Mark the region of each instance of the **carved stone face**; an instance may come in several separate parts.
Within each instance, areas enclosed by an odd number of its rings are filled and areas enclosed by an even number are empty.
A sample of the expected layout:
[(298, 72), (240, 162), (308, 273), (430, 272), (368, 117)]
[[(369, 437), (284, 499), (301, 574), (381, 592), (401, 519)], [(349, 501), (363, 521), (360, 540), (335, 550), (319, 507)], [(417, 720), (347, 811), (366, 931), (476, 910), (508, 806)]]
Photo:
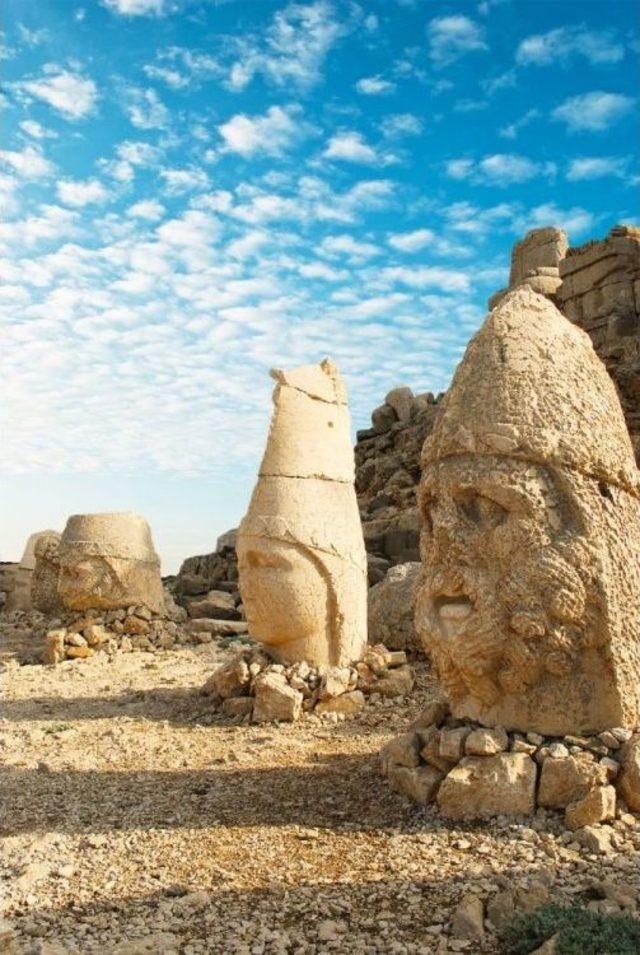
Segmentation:
[(328, 644), (328, 635), (321, 623), (327, 619), (328, 591), (326, 582), (321, 572), (319, 561), (314, 560), (309, 552), (297, 545), (259, 537), (246, 537), (238, 546), (239, 567), (242, 597), (250, 631), (255, 638), (271, 648), (274, 653), (287, 659), (308, 658), (310, 652), (319, 652)]
[[(84, 609), (88, 607), (107, 608), (118, 606), (125, 592), (118, 573), (112, 565), (112, 561), (102, 557), (93, 556), (71, 561), (64, 561), (61, 566), (58, 584), (58, 593), (66, 606), (72, 609)], [(126, 564), (132, 563), (128, 561), (119, 561)]]
[[(469, 454), (452, 457), (428, 465), (423, 474), (421, 501), (424, 522), (421, 543), (424, 576), (417, 603), (416, 622), (427, 650), (431, 653), (455, 714), (528, 729), (537, 724), (535, 710), (556, 705), (558, 721), (562, 722), (562, 685), (566, 679), (572, 694), (584, 692), (580, 672), (597, 666), (598, 643), (604, 636), (598, 607), (596, 561), (584, 537), (583, 514), (579, 503), (546, 468), (513, 459)], [(538, 719), (544, 722), (546, 715), (538, 711)]]

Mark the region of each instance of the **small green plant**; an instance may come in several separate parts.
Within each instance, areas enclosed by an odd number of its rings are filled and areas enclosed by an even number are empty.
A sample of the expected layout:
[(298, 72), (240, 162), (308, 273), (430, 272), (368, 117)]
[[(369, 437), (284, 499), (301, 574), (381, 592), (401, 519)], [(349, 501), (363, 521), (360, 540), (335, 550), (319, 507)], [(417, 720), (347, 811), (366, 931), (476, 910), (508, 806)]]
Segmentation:
[(70, 724), (64, 723), (54, 723), (44, 728), (43, 732), (46, 734), (52, 734), (68, 730), (72, 728)]
[(552, 936), (556, 936), (556, 955), (640, 955), (640, 921), (628, 915), (604, 915), (579, 906), (565, 907), (549, 904), (532, 912), (518, 916), (510, 922), (504, 933), (505, 951), (513, 955), (528, 955), (533, 952)]

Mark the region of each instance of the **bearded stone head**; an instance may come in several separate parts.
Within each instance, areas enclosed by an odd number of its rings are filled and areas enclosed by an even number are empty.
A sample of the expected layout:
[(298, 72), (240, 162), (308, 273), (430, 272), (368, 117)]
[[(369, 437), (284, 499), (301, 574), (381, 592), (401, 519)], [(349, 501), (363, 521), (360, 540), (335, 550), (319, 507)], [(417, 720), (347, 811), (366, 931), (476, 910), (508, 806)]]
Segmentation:
[(455, 715), (511, 728), (559, 735), (635, 723), (640, 713), (640, 508), (637, 471), (617, 394), (585, 333), (570, 324), (548, 300), (525, 288), (506, 296), (470, 344), (443, 405), (442, 415), (424, 447), (420, 503), (424, 520), (421, 542), (423, 575), (416, 606), (416, 623), (426, 648), (432, 656)]

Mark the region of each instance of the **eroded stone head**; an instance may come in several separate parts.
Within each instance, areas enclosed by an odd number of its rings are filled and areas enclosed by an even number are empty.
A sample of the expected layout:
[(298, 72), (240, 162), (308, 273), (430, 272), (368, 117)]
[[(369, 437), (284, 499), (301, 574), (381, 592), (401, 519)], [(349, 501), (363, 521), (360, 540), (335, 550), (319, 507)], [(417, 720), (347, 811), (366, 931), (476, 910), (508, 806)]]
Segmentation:
[(58, 592), (58, 583), (60, 571), (59, 555), (60, 533), (53, 531), (47, 531), (39, 534), (34, 547), (34, 565), (31, 583), (31, 596), (33, 608), (45, 614), (57, 613), (63, 607)]
[(307, 660), (313, 663), (343, 664), (359, 658), (366, 643), (366, 558), (354, 487), (354, 466), (345, 389), (337, 368), (329, 361), (288, 372), (272, 372), (277, 383), (273, 395), (274, 409), (266, 448), (249, 508), (238, 532), (239, 583), (250, 633), (282, 660)]
[(506, 296), (469, 345), (443, 406), (442, 415), (424, 447), (421, 491), (423, 576), (415, 620), (427, 650), (432, 654), (454, 714), (512, 728), (550, 733), (584, 732), (636, 721), (640, 715), (640, 510), (638, 474), (615, 388), (584, 332), (568, 323), (549, 301), (524, 287)]
[(64, 606), (72, 610), (105, 609), (142, 605), (160, 613), (164, 605), (159, 559), (153, 547), (150, 529), (143, 517), (133, 513), (105, 513), (72, 516), (68, 520), (60, 542), (59, 551), (60, 570), (58, 592)]

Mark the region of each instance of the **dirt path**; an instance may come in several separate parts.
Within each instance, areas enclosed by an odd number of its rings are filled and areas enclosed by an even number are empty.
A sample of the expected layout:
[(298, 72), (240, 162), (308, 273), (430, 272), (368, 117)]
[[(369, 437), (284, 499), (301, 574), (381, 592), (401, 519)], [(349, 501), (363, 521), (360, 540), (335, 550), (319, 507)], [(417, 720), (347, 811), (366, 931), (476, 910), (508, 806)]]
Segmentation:
[(451, 912), (469, 890), (483, 896), (543, 873), (558, 897), (569, 898), (606, 872), (640, 889), (638, 830), (619, 835), (620, 851), (606, 861), (570, 844), (557, 820), (475, 827), (444, 824), (431, 809), (419, 809), (391, 791), (378, 773), (376, 756), (380, 746), (418, 714), (428, 678), (424, 665), (419, 666), (419, 687), (411, 701), (367, 706), (359, 719), (330, 726), (314, 717), (296, 725), (232, 726), (217, 717), (198, 687), (229, 652), (212, 644), (166, 653), (137, 653), (65, 663), (56, 668), (9, 663), (5, 676), (3, 718), (6, 915), (17, 934), (16, 952), (56, 955), (63, 953), (237, 953), (387, 953), (499, 952), (493, 932), (480, 942), (448, 937)]

